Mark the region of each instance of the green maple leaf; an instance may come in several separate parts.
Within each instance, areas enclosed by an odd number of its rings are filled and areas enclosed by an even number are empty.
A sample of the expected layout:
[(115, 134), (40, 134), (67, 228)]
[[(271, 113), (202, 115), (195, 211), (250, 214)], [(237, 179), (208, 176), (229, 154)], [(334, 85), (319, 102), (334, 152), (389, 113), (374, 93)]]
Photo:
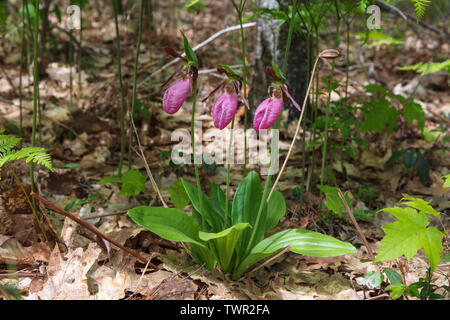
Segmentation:
[(387, 260), (393, 260), (403, 255), (408, 259), (412, 258), (416, 254), (419, 249), (423, 248), (428, 259), (429, 259), (431, 272), (433, 272), (440, 260), (440, 255), (443, 251), (442, 242), (442, 238), (444, 234), (434, 227), (428, 227), (429, 221), (424, 212), (419, 212), (412, 208), (405, 208), (395, 207), (393, 208), (386, 208), (381, 210), (393, 214), (399, 221), (387, 224), (382, 228), (386, 235), (380, 242), (380, 248), (376, 257), (375, 262)]
[(424, 112), (422, 109), (422, 107), (418, 104), (412, 101), (408, 101), (404, 106), (403, 114), (405, 118), (408, 122), (410, 124), (412, 124), (413, 120), (417, 120), (418, 124), (418, 127), (422, 130), (423, 130), (425, 121)]
[(366, 103), (370, 110), (365, 116), (362, 126), (362, 132), (371, 131), (375, 130), (381, 133), (388, 124), (388, 136), (392, 132), (396, 124), (397, 116), (398, 118), (399, 113), (396, 108), (391, 106), (389, 101), (383, 98), (378, 101), (373, 100)]
[[(431, 202), (428, 202), (422, 199), (412, 197), (407, 194), (402, 194), (403, 196), (404, 197), (400, 200), (406, 202), (402, 202), (402, 204), (404, 204), (414, 208), (420, 211), (421, 212), (431, 214), (435, 216), (441, 215), (439, 214), (441, 213), (437, 211), (428, 204)], [(408, 199), (410, 201), (404, 201)]]

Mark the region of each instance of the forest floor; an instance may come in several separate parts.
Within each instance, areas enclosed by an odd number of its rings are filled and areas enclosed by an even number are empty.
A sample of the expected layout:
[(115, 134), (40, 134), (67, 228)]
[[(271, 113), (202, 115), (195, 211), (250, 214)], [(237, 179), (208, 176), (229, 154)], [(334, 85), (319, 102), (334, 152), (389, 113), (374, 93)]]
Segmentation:
[[(96, 226), (102, 233), (137, 252), (160, 268), (156, 271), (111, 245), (96, 238), (95, 234), (41, 205), (40, 210), (50, 242), (59, 244), (52, 251), (45, 243), (20, 189), (7, 169), (2, 167), (0, 186), (0, 276), (9, 270), (17, 271), (18, 278), (0, 278), (0, 284), (14, 283), (26, 299), (356, 299), (389, 299), (385, 283), (374, 288), (363, 278), (369, 271), (379, 271), (380, 266), (373, 264), (363, 243), (348, 217), (329, 214), (325, 217), (319, 213), (319, 205), (326, 200), (315, 191), (306, 192), (300, 201), (295, 190), (302, 186), (302, 147), (300, 137), (278, 186), (286, 199), (288, 211), (276, 229), (304, 228), (324, 233), (352, 243), (358, 250), (357, 254), (328, 258), (317, 258), (287, 253), (242, 280), (234, 281), (217, 271), (207, 271), (198, 266), (179, 243), (166, 241), (136, 225), (126, 215), (127, 210), (140, 205), (159, 204), (156, 193), (148, 181), (146, 192), (134, 197), (121, 196), (119, 184), (98, 185), (100, 178), (116, 175), (120, 151), (120, 93), (117, 72), (114, 19), (108, 8), (91, 9), (87, 27), (83, 31), (82, 88), (74, 68), (74, 105), (69, 102), (69, 66), (67, 62), (68, 35), (54, 27), (50, 36), (56, 40), (55, 47), (40, 58), (42, 76), (39, 83), (42, 112), (40, 145), (52, 156), (54, 172), (41, 169), (36, 172), (40, 195), (62, 208), (72, 203), (72, 213)], [(417, 126), (403, 123), (388, 137), (386, 132), (365, 134), (369, 145), (353, 157), (341, 152), (330, 152), (327, 163), (331, 178), (352, 199), (353, 207), (370, 213), (357, 221), (373, 251), (377, 251), (384, 234), (381, 226), (395, 220), (387, 213), (373, 211), (397, 205), (404, 194), (424, 199), (444, 215), (444, 223), (448, 230), (449, 189), (444, 190), (442, 177), (450, 172), (450, 156), (444, 138), (449, 136), (450, 95), (448, 74), (444, 72), (422, 76), (412, 71), (400, 71), (395, 68), (433, 60), (450, 52), (446, 37), (420, 27), (420, 37), (399, 19), (386, 17), (391, 25), (404, 29), (404, 44), (365, 47), (356, 34), (351, 37), (349, 102), (356, 103), (368, 95), (363, 86), (376, 83), (407, 97), (413, 96), (425, 112), (425, 126), (432, 137), (427, 140), (420, 136)], [(173, 11), (160, 4), (155, 8), (152, 53), (150, 57), (148, 32), (144, 32), (139, 64), (137, 97), (141, 103), (136, 125), (148, 164), (165, 199), (170, 199), (168, 190), (180, 176), (194, 183), (193, 167), (189, 165), (174, 166), (170, 161), (172, 130), (190, 127), (192, 102), (188, 100), (176, 115), (167, 115), (161, 108), (161, 95), (156, 94), (159, 86), (173, 70), (173, 66), (151, 75), (171, 59), (161, 48), (167, 46), (182, 51), (181, 28), (194, 46), (225, 27), (238, 24), (232, 5), (213, 0), (201, 13), (189, 13), (180, 8)], [(0, 120), (7, 133), (16, 133), (19, 123), (18, 99), (20, 42), (16, 28), (0, 40)], [(201, 70), (214, 69), (218, 63), (236, 65), (240, 63), (240, 47), (238, 30), (219, 37), (197, 51)], [(130, 105), (135, 47), (135, 17), (122, 16), (121, 24), (122, 70)], [(421, 147), (429, 163), (429, 178), (424, 184), (413, 169), (408, 169), (400, 162), (387, 166), (386, 162), (396, 151)], [(401, 272), (406, 283), (414, 283), (426, 275), (428, 261), (422, 249), (411, 259), (400, 258), (388, 265)], [(28, 71), (23, 77), (24, 135), (26, 144), (31, 136), (33, 79)], [(214, 182), (222, 186), (226, 185), (226, 167), (219, 165), (201, 171), (202, 186)], [(221, 81), (213, 72), (200, 74), (200, 97), (204, 96)], [(198, 103), (197, 118), (202, 120), (204, 130), (213, 127), (210, 102)], [(449, 285), (450, 263), (439, 263), (432, 281), (439, 286)], [(280, 149), (287, 149), (295, 131), (295, 120), (280, 135)], [(242, 177), (242, 166), (233, 165), (231, 175), (232, 196)], [(247, 28), (246, 32), (249, 62), (254, 52), (255, 28)], [(337, 60), (335, 80), (345, 86), (345, 60)], [(30, 184), (28, 166), (18, 162), (13, 166), (23, 181)], [(133, 169), (145, 171), (144, 161), (133, 152)], [(330, 69), (325, 63), (319, 70), (320, 78), (329, 75)], [(238, 111), (237, 128), (242, 128), (243, 110), (242, 106)], [(64, 27), (51, 13), (51, 25)], [(327, 98), (325, 91), (320, 97), (322, 111)], [(329, 146), (340, 138), (331, 132)], [(320, 172), (320, 159), (316, 159), (316, 179)], [(444, 253), (449, 252), (448, 237), (444, 239)], [(339, 93), (332, 93), (332, 102), (339, 99)], [(362, 114), (355, 114), (356, 122), (362, 119)], [(440, 226), (439, 221), (431, 220), (432, 225)], [(345, 52), (343, 40), (340, 48)]]

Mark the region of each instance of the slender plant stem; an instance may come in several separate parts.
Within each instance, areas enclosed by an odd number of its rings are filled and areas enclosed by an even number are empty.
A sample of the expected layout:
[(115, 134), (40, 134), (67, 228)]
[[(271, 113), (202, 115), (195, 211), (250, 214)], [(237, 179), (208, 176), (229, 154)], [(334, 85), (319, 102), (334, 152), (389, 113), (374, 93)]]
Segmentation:
[[(245, 41), (245, 37), (243, 25), (243, 12), (246, 4), (246, 0), (241, 0), (239, 7), (238, 7), (233, 0), (232, 2), (236, 9), (238, 15), (240, 28), (241, 46), (241, 60), (242, 58), (243, 88), (244, 98), (247, 98), (247, 92), (246, 88), (247, 84), (247, 75)], [(246, 176), (247, 156), (247, 137), (248, 119), (247, 108), (244, 107), (244, 156), (243, 175)], [(227, 187), (228, 189), (228, 184)]]
[(285, 74), (287, 70), (288, 58), (291, 44), (295, 17), (297, 13), (298, 4), (298, 0), (293, 0), (293, 4), (292, 17), (290, 18), (290, 22), (289, 26), (288, 35), (286, 46), (286, 50), (285, 50), (282, 68), (284, 74)]
[[(331, 70), (330, 76), (328, 82), (328, 94), (326, 106), (325, 123), (325, 129), (324, 136), (325, 134), (324, 142), (322, 148), (321, 174), (320, 177), (320, 183), (322, 186), (324, 182), (325, 170), (325, 166), (327, 150), (328, 135), (329, 123), (329, 117), (330, 109), (332, 80), (334, 76), (335, 60), (333, 60)], [(337, 18), (335, 38), (335, 47), (337, 48), (338, 44), (340, 27), (340, 18), (338, 6), (335, 0)]]
[[(197, 186), (200, 194), (201, 191), (201, 187), (199, 173), (198, 166), (195, 160), (196, 156), (195, 151), (195, 113), (196, 109), (197, 91), (197, 79), (193, 79), (193, 103), (192, 107), (191, 124), (191, 136), (192, 150), (192, 154), (194, 166), (195, 173)], [(202, 197), (199, 194), (200, 202)]]
[(69, 34), (70, 34), (69, 47), (69, 82), (70, 100), (70, 107), (72, 110), (73, 104), (73, 31), (71, 28)]
[(297, 123), (297, 125), (295, 133), (286, 157), (282, 167), (271, 190), (267, 199), (267, 201), (269, 201), (272, 194), (275, 189), (278, 182), (283, 172), (294, 146), (296, 138), (298, 134), (306, 107), (306, 103), (308, 99), (309, 92), (311, 88), (313, 81), (316, 67), (319, 60), (319, 56), (317, 56), (315, 60), (308, 86), (303, 103), (302, 108), (299, 119)]
[(152, 16), (153, 13), (152, 8), (152, 0), (148, 0), (147, 2), (148, 28), (148, 33), (149, 31), (148, 37), (148, 41), (150, 60), (150, 66), (152, 63), (152, 44), (152, 35), (153, 29), (152, 25), (153, 21)]
[(82, 33), (83, 29), (82, 22), (82, 12), (80, 9), (80, 21), (79, 19), (80, 26), (79, 45), (78, 64), (78, 87), (79, 93), (78, 98), (81, 99), (82, 97), (82, 76), (81, 78), (82, 72)]
[(39, 90), (37, 91), (38, 95), (38, 141), (41, 146), (42, 144), (42, 115), (41, 110), (42, 112), (42, 107), (40, 101), (40, 92)]
[(142, 37), (142, 25), (144, 6), (144, 0), (142, 0), (141, 3), (138, 32), (138, 36), (136, 52), (134, 67), (133, 86), (132, 106), (129, 115), (130, 118), (129, 125), (130, 130), (129, 135), (129, 144), (128, 165), (128, 169), (131, 170), (132, 160), (132, 152), (131, 148), (133, 141), (133, 123), (131, 119), (134, 115), (137, 97), (136, 98), (137, 92), (137, 73), (139, 58), (141, 41)]
[(346, 24), (346, 71), (345, 69), (346, 75), (345, 94), (345, 95), (346, 100), (348, 96), (349, 78), (349, 68), (350, 60), (349, 56), (350, 52), (350, 22), (349, 20)]
[[(124, 95), (123, 80), (121, 68), (121, 53), (120, 38), (118, 18), (116, 3), (116, 0), (112, 0), (112, 4), (114, 13), (115, 24), (116, 38), (117, 49), (118, 67), (119, 81), (121, 97), (120, 106), (120, 115), (121, 137), (121, 150), (119, 163), (118, 170), (118, 175), (121, 176), (122, 174), (122, 170), (124, 158), (125, 150), (125, 100)], [(129, 162), (131, 159), (129, 157)], [(130, 136), (132, 135), (130, 132)]]
[[(35, 14), (35, 23), (33, 33), (33, 71), (33, 111), (32, 130), (31, 145), (33, 148), (36, 144), (36, 127), (38, 107), (38, 102), (39, 88), (38, 84), (39, 80), (38, 71), (38, 36), (39, 18), (39, 14)], [(34, 192), (34, 163), (30, 161), (30, 174), (31, 188)], [(35, 0), (35, 9), (38, 13), (39, 4), (39, 0)], [(33, 206), (36, 204), (33, 200)]]
[[(20, 63), (19, 85), (19, 106), (20, 118), (19, 127), (20, 137), (23, 138), (23, 107), (22, 100), (23, 96), (22, 83), (24, 56), (24, 52), (25, 48), (24, 44), (25, 38), (25, 14), (26, 13), (22, 12), (22, 27), (21, 32)], [(20, 142), (20, 147), (22, 147), (22, 138)]]
[(224, 220), (225, 226), (228, 226), (228, 220), (229, 196), (230, 176), (230, 169), (231, 165), (229, 161), (230, 161), (230, 155), (232, 150), (234, 154), (233, 141), (233, 136), (235, 120), (235, 116), (234, 116), (231, 124), (231, 128), (229, 140), (229, 144), (227, 152), (227, 179), (226, 184), (225, 213), (224, 217), (225, 216)]

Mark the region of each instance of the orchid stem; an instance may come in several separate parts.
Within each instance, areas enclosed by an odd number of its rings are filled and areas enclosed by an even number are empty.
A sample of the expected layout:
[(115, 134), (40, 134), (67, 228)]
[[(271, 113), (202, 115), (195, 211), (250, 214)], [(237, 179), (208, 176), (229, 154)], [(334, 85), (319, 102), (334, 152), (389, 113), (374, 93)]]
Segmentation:
[(230, 161), (230, 154), (233, 149), (233, 153), (234, 152), (233, 143), (233, 135), (235, 119), (235, 116), (234, 116), (231, 124), (230, 139), (228, 148), (227, 153), (227, 179), (226, 196), (224, 220), (225, 225), (227, 226), (228, 220), (229, 197), (230, 176), (230, 169), (231, 165), (229, 161)]
[[(255, 224), (252, 228), (252, 233), (246, 251), (247, 255), (252, 247), (252, 245), (256, 232), (258, 228), (261, 215), (264, 206), (271, 182), (272, 170), (272, 165), (274, 161), (275, 156), (278, 155), (278, 137), (275, 136), (275, 131), (274, 133), (272, 129), (272, 138), (275, 142), (271, 150), (271, 160), (268, 174), (266, 180), (263, 192), (263, 195), (260, 202), (256, 220), (255, 219)], [(294, 24), (294, 18), (297, 13), (298, 0), (294, 0), (293, 5), (294, 5), (293, 10), (292, 16), (290, 20), (289, 28), (284, 57), (282, 69), (283, 74), (285, 74), (287, 70), (287, 64), (291, 43)], [(278, 130), (280, 129), (281, 115), (279, 115), (277, 120), (273, 126)], [(269, 200), (267, 198), (267, 203)]]
[[(120, 106), (120, 114), (121, 136), (121, 150), (119, 163), (118, 170), (118, 175), (121, 176), (122, 174), (122, 170), (124, 158), (125, 148), (125, 108), (124, 95), (123, 80), (121, 68), (121, 54), (120, 39), (119, 26), (117, 12), (118, 10), (116, 6), (116, 1), (112, 0), (112, 4), (114, 13), (115, 24), (116, 36), (117, 47), (118, 69), (119, 81), (121, 97)], [(132, 160), (129, 158), (129, 162)]]
[(300, 128), (302, 119), (303, 119), (304, 112), (306, 108), (306, 104), (311, 87), (311, 86), (313, 82), (315, 71), (319, 59), (318, 55), (315, 60), (313, 68), (311, 73), (311, 77), (308, 86), (303, 103), (302, 108), (299, 119), (297, 125), (295, 133), (286, 157), (282, 167), (271, 190), (267, 199), (268, 202), (284, 170), (291, 153), (293, 149), (294, 144)]
[(144, 0), (142, 0), (141, 3), (139, 20), (138, 35), (134, 67), (133, 86), (132, 105), (131, 110), (129, 115), (130, 117), (129, 126), (130, 130), (129, 135), (129, 145), (128, 166), (128, 170), (131, 170), (132, 160), (132, 151), (131, 147), (133, 142), (133, 121), (131, 121), (134, 114), (136, 104), (137, 96), (136, 98), (137, 92), (137, 73), (139, 58), (140, 48), (142, 36), (142, 25), (144, 6)]

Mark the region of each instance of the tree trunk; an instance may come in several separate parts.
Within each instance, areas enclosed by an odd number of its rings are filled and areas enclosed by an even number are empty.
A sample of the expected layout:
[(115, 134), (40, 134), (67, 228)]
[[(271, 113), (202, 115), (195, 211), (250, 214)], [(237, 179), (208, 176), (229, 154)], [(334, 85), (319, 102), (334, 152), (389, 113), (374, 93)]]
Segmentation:
[[(249, 123), (252, 123), (254, 111), (258, 104), (268, 97), (268, 87), (272, 81), (266, 71), (266, 67), (271, 65), (273, 60), (281, 70), (282, 68), (289, 28), (289, 23), (284, 23), (280, 29), (278, 21), (272, 19), (260, 18), (257, 22), (257, 31), (254, 60), (253, 63), (253, 72), (249, 94), (249, 103), (253, 107), (249, 115)], [(308, 62), (308, 46), (307, 39), (302, 35), (293, 32), (286, 73), (287, 82), (290, 87), (292, 96), (300, 106), (303, 101), (306, 89), (309, 65)], [(288, 7), (293, 2), (289, 0), (258, 0), (258, 7), (263, 8), (283, 10), (287, 13)], [(287, 107), (285, 104), (284, 108), (289, 108), (289, 119), (298, 119), (299, 113), (290, 101)]]

